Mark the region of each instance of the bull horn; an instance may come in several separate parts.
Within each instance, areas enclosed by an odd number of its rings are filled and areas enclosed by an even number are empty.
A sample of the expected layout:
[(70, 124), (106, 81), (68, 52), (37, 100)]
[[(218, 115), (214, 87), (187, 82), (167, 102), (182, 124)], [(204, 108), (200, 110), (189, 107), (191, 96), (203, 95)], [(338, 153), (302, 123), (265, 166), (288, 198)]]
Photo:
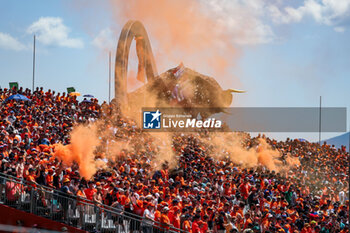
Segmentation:
[(238, 93), (244, 93), (247, 91), (235, 89), (228, 89), (229, 92)]
[(124, 26), (121, 32), (118, 43), (117, 47), (115, 65), (115, 98), (119, 106), (127, 106), (127, 80), (128, 68), (129, 54), (131, 45), (134, 38), (136, 39), (136, 50), (139, 63), (138, 72), (138, 79), (142, 81), (143, 76), (139, 74), (145, 71), (147, 77), (147, 81), (153, 81), (158, 75), (154, 57), (152, 51), (151, 45), (146, 30), (141, 22), (133, 20), (129, 20)]

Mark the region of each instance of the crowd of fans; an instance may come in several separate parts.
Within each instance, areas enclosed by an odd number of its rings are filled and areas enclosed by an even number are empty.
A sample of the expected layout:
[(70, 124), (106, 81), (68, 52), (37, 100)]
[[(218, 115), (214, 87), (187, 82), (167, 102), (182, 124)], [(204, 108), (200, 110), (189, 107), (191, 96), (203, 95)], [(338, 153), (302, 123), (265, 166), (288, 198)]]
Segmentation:
[[(317, 143), (295, 140), (278, 141), (265, 138), (272, 148), (280, 151), (282, 163), (288, 153), (300, 161), (300, 165), (291, 167), (288, 171), (282, 172), (271, 171), (262, 166), (246, 168), (234, 163), (227, 158), (215, 159), (214, 152), (209, 140), (201, 140), (209, 135), (189, 134), (172, 134), (172, 148), (176, 156), (176, 165), (165, 162), (160, 164), (155, 161), (156, 156), (160, 149), (153, 137), (143, 132), (133, 121), (118, 114), (119, 110), (105, 103), (99, 105), (96, 99), (79, 103), (75, 97), (37, 88), (34, 92), (20, 88), (19, 90), (0, 89), (0, 135), (0, 172), (15, 176), (33, 183), (58, 189), (68, 194), (88, 199), (97, 204), (104, 204), (119, 209), (121, 213), (133, 213), (140, 217), (142, 232), (151, 232), (152, 228), (161, 230), (170, 226), (192, 233), (219, 232), (263, 232), (314, 233), (349, 232), (349, 185), (348, 180), (349, 156), (344, 147), (337, 149), (328, 145), (319, 146)], [(80, 176), (78, 163), (67, 165), (53, 155), (55, 143), (69, 144), (69, 133), (76, 123), (87, 124), (101, 119), (100, 131), (111, 130), (113, 138), (102, 138), (102, 142), (96, 153), (96, 159), (102, 159), (108, 148), (107, 142), (111, 140), (128, 143), (128, 147), (117, 153), (114, 160), (108, 160), (108, 168), (100, 168), (90, 180)], [(246, 134), (243, 144), (248, 149), (257, 145), (258, 139), (264, 136), (252, 137)], [(27, 96), (31, 101), (5, 101), (7, 97), (17, 93)], [(0, 189), (5, 188), (0, 181)]]

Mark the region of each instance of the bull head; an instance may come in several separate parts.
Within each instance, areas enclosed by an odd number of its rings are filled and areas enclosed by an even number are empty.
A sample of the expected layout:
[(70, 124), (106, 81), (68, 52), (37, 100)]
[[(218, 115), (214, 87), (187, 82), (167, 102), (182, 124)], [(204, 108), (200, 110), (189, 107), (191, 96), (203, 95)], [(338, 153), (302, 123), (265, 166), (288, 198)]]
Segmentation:
[[(233, 89), (223, 90), (214, 78), (206, 76), (185, 67), (181, 64), (177, 67), (169, 70), (162, 74), (158, 75), (151, 47), (147, 33), (141, 22), (129, 20), (124, 26), (119, 38), (116, 56), (115, 71), (115, 100), (122, 110), (124, 107), (139, 109), (143, 107), (166, 107), (173, 106), (191, 108), (207, 108), (211, 109), (209, 115), (215, 113), (223, 111), (223, 108), (231, 106), (232, 100), (232, 93), (242, 93), (243, 91)], [(139, 62), (137, 79), (144, 82), (147, 81), (145, 85), (133, 92), (127, 94), (127, 78), (129, 50), (133, 39), (136, 39), (136, 50)], [(143, 79), (146, 74), (147, 80)]]

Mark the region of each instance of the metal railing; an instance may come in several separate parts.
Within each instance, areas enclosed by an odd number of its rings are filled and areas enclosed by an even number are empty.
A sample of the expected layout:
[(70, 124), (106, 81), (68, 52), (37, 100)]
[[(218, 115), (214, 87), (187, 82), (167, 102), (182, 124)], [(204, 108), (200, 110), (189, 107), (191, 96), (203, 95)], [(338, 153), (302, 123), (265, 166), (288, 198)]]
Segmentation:
[(40, 185), (15, 177), (0, 172), (0, 202), (8, 206), (21, 210), (75, 227), (91, 232), (131, 232), (162, 233), (187, 232), (177, 228), (175, 228), (171, 225), (166, 225), (149, 219), (145, 219), (141, 216), (116, 208), (102, 204), (97, 204), (92, 201), (74, 195), (70, 195), (49, 187)]

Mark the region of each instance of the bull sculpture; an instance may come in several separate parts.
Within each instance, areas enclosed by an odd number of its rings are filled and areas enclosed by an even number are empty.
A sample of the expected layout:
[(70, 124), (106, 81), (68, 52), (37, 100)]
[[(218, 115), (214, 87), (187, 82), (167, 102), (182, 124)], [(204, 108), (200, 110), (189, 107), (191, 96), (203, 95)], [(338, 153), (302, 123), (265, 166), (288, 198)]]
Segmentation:
[[(232, 102), (232, 92), (244, 92), (233, 89), (223, 90), (214, 78), (206, 76), (187, 68), (182, 64), (175, 68), (169, 70), (160, 75), (158, 75), (156, 66), (150, 42), (146, 31), (141, 22), (130, 20), (124, 25), (118, 42), (115, 65), (115, 100), (120, 109), (131, 108), (135, 110), (144, 107), (179, 107), (192, 109), (196, 108), (211, 109), (204, 115), (208, 116), (214, 113), (222, 112), (224, 108), (229, 107)], [(130, 93), (127, 93), (127, 82), (128, 62), (129, 52), (131, 44), (134, 39), (136, 40), (136, 50), (138, 58), (138, 67), (137, 80), (147, 83), (138, 89)]]

